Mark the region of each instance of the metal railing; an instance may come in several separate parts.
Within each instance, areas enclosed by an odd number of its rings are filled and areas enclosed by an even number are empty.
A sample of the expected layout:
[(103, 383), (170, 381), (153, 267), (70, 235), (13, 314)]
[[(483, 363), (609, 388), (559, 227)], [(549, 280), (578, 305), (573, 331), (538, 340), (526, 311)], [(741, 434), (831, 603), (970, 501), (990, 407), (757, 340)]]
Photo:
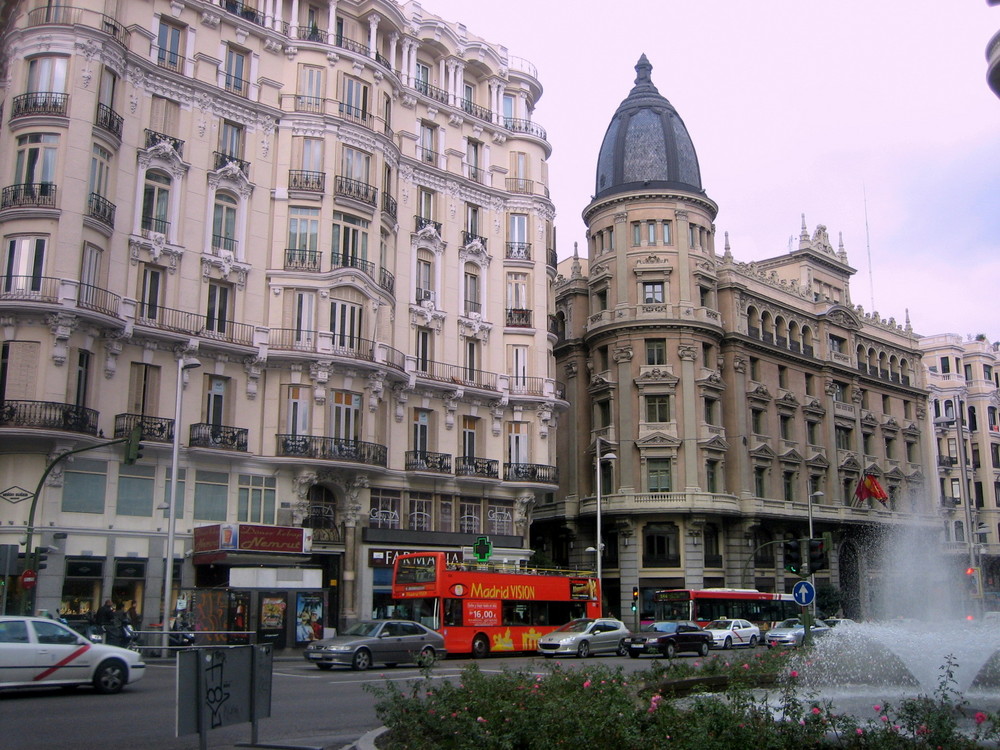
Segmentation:
[(314, 352), (317, 347), (317, 331), (297, 328), (269, 328), (268, 342), (270, 349), (289, 351), (301, 351)]
[(121, 297), (108, 290), (88, 284), (80, 283), (78, 297), (78, 306), (111, 316), (117, 317), (120, 307)]
[(481, 119), (492, 122), (493, 118), (493, 112), (488, 108), (476, 104), (470, 100), (466, 99), (462, 99), (460, 102), (461, 109), (467, 113)]
[(499, 461), (494, 459), (490, 459), (472, 456), (460, 456), (456, 460), (455, 472), (456, 476), (476, 477), (498, 479), (499, 477)]
[(413, 82), (413, 88), (420, 93), (442, 103), (449, 104), (449, 95), (447, 91), (434, 86), (425, 81), (417, 80)]
[(252, 7), (238, 0), (222, 0), (221, 6), (227, 11), (257, 25), (265, 26), (265, 17), (263, 13)]
[(482, 315), (482, 304), (479, 302), (468, 300), (464, 300), (464, 312), (467, 317), (476, 314)]
[(414, 216), (415, 224), (415, 231), (419, 231), (429, 226), (433, 227), (440, 236), (442, 229), (442, 224), (429, 218), (417, 215)]
[(243, 428), (203, 423), (195, 423), (190, 426), (189, 441), (189, 447), (195, 447), (214, 448), (227, 450), (248, 451), (248, 430)]
[(67, 112), (69, 95), (65, 93), (55, 92), (32, 92), (13, 97), (10, 119), (14, 119), (25, 116), (39, 115), (54, 116), (66, 116)]
[(533, 311), (530, 309), (507, 308), (506, 313), (506, 327), (519, 327), (528, 328), (532, 327), (532, 315)]
[(209, 323), (204, 314), (143, 303), (138, 306), (136, 323), (148, 327), (190, 335), (195, 335), (236, 344), (250, 346), (253, 342), (254, 326), (250, 324), (216, 320)]
[(430, 148), (422, 146), (417, 146), (416, 151), (418, 158), (425, 163), (435, 165), (438, 163), (439, 156), (438, 152)]
[(157, 66), (178, 73), (182, 72), (182, 64), (184, 57), (177, 52), (155, 45), (151, 45), (152, 50), (156, 52), (156, 60)]
[(27, 13), (27, 26), (32, 27), (43, 25), (81, 25), (101, 31), (109, 35), (120, 45), (127, 48), (131, 33), (112, 17), (91, 9), (72, 7), (50, 2), (44, 7), (37, 8)]
[(505, 258), (507, 259), (531, 261), (531, 243), (525, 242), (516, 242), (506, 241)]
[(498, 390), (498, 374), (453, 364), (417, 359), (417, 374), (437, 381), (481, 388), (491, 390)]
[(169, 443), (173, 441), (174, 433), (174, 419), (155, 417), (146, 415), (127, 413), (115, 415), (114, 432), (114, 438), (117, 439), (129, 436), (134, 426), (141, 425), (141, 440), (153, 442)]
[(325, 189), (325, 173), (321, 172), (300, 170), (289, 170), (289, 176), (288, 185), (289, 189), (294, 189), (322, 193)]
[(321, 255), (319, 251), (289, 248), (285, 250), (284, 270), (290, 270), (314, 272), (320, 271), (321, 265)]
[(214, 159), (214, 169), (217, 170), (221, 169), (231, 162), (236, 165), (245, 176), (249, 177), (250, 162), (229, 154), (223, 152), (213, 151)]
[(98, 413), (96, 410), (72, 404), (42, 401), (24, 400), (2, 400), (0, 404), (0, 427), (19, 427), (61, 430), (97, 436)]
[(381, 268), (379, 275), (379, 285), (384, 289), (391, 294), (394, 294), (394, 287), (395, 283), (394, 276), (391, 272), (384, 268)]
[(301, 95), (296, 95), (294, 101), (294, 107), (295, 111), (302, 112), (320, 114), (324, 112), (324, 99), (320, 97)]
[(366, 110), (342, 101), (338, 102), (338, 111), (340, 116), (347, 120), (361, 125), (372, 130), (372, 115)]
[(544, 386), (547, 379), (540, 377), (534, 377), (515, 375), (509, 375), (509, 390), (511, 394), (535, 396), (545, 396)]
[(341, 253), (331, 254), (331, 268), (354, 268), (362, 271), (367, 275), (374, 280), (376, 267), (373, 262), (351, 255), (345, 255)]
[(96, 193), (90, 193), (88, 201), (88, 212), (90, 216), (102, 222), (110, 228), (114, 228), (115, 222), (116, 206), (104, 197)]
[(508, 129), (514, 132), (522, 133), (537, 137), (543, 140), (547, 140), (547, 135), (545, 129), (529, 120), (517, 118), (504, 117), (504, 126)]
[(487, 173), (484, 169), (468, 164), (468, 175), (470, 179), (480, 184), (486, 184), (487, 180)]
[(511, 481), (521, 481), (545, 483), (558, 484), (558, 468), (554, 466), (523, 463), (504, 463), (504, 480)]
[(450, 474), (452, 470), (452, 456), (448, 454), (426, 451), (406, 451), (404, 459), (404, 469), (408, 471), (425, 471)]
[(364, 182), (338, 175), (335, 179), (335, 194), (361, 201), (370, 205), (375, 206), (377, 202), (378, 189), (373, 186)]
[(479, 242), (485, 251), (487, 248), (487, 238), (471, 232), (463, 230), (462, 233), (462, 243), (464, 247), (474, 242)]
[(180, 157), (185, 141), (181, 139), (149, 129), (145, 129), (145, 148), (149, 149), (161, 142), (165, 142), (171, 146), (177, 153)]
[(226, 251), (235, 254), (238, 246), (238, 241), (232, 237), (221, 235), (213, 234), (211, 244), (212, 249)]
[(28, 207), (35, 207), (56, 208), (57, 186), (49, 181), (39, 183), (30, 183), (18, 184), (5, 187), (0, 194), (0, 209)]
[(165, 220), (150, 216), (142, 216), (140, 222), (140, 228), (145, 233), (153, 232), (166, 235), (168, 233), (170, 222)]
[(97, 108), (96, 119), (96, 124), (100, 127), (121, 139), (123, 126), (123, 117), (116, 112), (110, 107), (104, 104), (99, 103)]
[(368, 361), (373, 361), (374, 342), (370, 340), (351, 335), (334, 333), (332, 336), (332, 353), (338, 356), (347, 357), (353, 359), (362, 359)]
[(276, 455), (280, 456), (351, 462), (385, 467), (387, 463), (387, 446), (361, 441), (330, 437), (278, 434), (276, 438), (277, 444)]
[(382, 211), (395, 220), (397, 216), (397, 202), (395, 198), (383, 190), (382, 207)]
[(0, 301), (10, 300), (55, 303), (59, 302), (59, 295), (60, 279), (52, 277), (11, 275), (0, 277)]

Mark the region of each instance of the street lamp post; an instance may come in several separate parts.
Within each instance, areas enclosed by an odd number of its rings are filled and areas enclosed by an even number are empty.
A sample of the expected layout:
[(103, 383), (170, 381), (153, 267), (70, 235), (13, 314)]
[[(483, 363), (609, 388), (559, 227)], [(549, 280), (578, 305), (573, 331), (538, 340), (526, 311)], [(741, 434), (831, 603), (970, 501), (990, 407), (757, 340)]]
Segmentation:
[(177, 377), (175, 393), (175, 404), (171, 470), (171, 481), (168, 505), (168, 523), (166, 548), (162, 610), (162, 647), (164, 654), (169, 653), (169, 626), (173, 577), (173, 564), (176, 518), (176, 494), (177, 494), (181, 412), (183, 381), (183, 371), (200, 367), (200, 360), (182, 355), (177, 358)]
[(598, 435), (595, 441), (596, 458), (595, 463), (596, 517), (596, 543), (595, 547), (596, 557), (596, 575), (601, 591), (601, 612), (603, 616), (603, 589), (601, 585), (602, 579), (602, 555), (604, 547), (602, 539), (602, 486), (601, 465), (603, 460), (613, 460), (618, 457), (612, 452), (601, 455), (601, 444), (608, 441)]
[[(811, 542), (814, 537), (813, 518), (813, 503), (818, 502), (820, 498), (824, 497), (823, 491), (815, 491), (809, 495), (808, 512), (808, 534), (811, 547)], [(815, 586), (815, 578), (813, 568), (810, 560), (810, 566), (809, 570), (810, 576), (810, 582)], [(816, 597), (814, 597), (812, 608), (813, 614), (815, 617), (817, 606)], [(826, 554), (830, 554), (833, 550), (828, 550)]]
[(966, 529), (965, 538), (968, 549), (968, 561), (969, 567), (976, 567), (975, 545), (973, 539), (973, 517), (967, 479), (967, 469), (962, 414), (962, 406), (960, 400), (956, 407), (956, 416), (938, 418), (933, 421), (936, 426), (946, 427), (954, 424), (956, 430), (959, 467), (959, 498), (964, 508), (965, 523)]

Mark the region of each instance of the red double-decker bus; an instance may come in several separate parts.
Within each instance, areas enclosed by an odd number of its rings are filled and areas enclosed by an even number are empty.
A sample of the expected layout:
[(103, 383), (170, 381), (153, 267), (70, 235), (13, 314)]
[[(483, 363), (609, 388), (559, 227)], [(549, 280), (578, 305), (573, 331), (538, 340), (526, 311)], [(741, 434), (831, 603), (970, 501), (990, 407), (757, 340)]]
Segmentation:
[(444, 552), (401, 553), (394, 562), (392, 593), (398, 613), (443, 633), (449, 654), (471, 654), (479, 659), (493, 652), (534, 651), (542, 635), (575, 618), (600, 616), (600, 589), (597, 579), (576, 573), (556, 571), (512, 571), (501, 566), (477, 563), (448, 563)]

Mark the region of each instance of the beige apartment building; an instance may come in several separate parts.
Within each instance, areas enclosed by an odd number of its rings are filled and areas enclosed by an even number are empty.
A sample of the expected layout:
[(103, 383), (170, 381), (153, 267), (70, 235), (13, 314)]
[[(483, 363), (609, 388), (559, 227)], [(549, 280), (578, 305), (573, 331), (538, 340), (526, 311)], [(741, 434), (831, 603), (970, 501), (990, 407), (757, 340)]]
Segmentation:
[[(81, 617), (105, 600), (136, 601), (147, 622), (158, 622), (168, 559), (181, 607), (211, 606), (221, 628), (260, 627), (266, 605), (275, 642), (292, 643), (294, 615), (318, 610), (328, 628), (388, 610), (390, 562), (401, 550), (461, 550), (486, 534), (509, 563), (525, 560), (531, 508), (557, 487), (556, 426), (567, 405), (555, 376), (549, 306), (556, 267), (545, 130), (531, 118), (542, 89), (532, 64), (413, 3), (384, 0), (182, 0), (59, 2), (6, 0), (2, 5), (0, 93), (0, 231), (3, 277), (0, 290), (0, 544), (24, 547), (28, 530), (48, 557), (35, 590), (35, 606)], [(144, 437), (143, 457), (129, 466), (118, 443), (138, 424)], [(174, 549), (168, 547), (174, 438), (178, 449)], [(54, 466), (33, 502), (34, 487), (51, 459), (86, 448)], [(26, 605), (25, 593), (12, 578), (11, 608)], [(224, 591), (226, 601), (191, 594)]]
[(920, 342), (928, 386), (932, 399), (940, 502), (945, 547), (956, 567), (976, 569), (969, 583), (983, 598), (984, 610), (1000, 610), (1000, 390), (1000, 345), (981, 334), (964, 338), (953, 333), (921, 337)]
[[(696, 151), (680, 116), (653, 84), (649, 60), (640, 58), (634, 87), (612, 117), (597, 160), (594, 198), (582, 213), (588, 228), (586, 255), (561, 262), (556, 283), (557, 365), (575, 415), (572, 426), (559, 431), (562, 481), (553, 501), (536, 506), (531, 538), (557, 560), (594, 564), (600, 518), (606, 604), (616, 615), (629, 612), (633, 587), (640, 588), (640, 613), (652, 611), (652, 592), (664, 588), (734, 587), (786, 592), (798, 578), (784, 572), (781, 540), (834, 534), (829, 569), (817, 573), (816, 582), (841, 588), (846, 616), (859, 617), (876, 612), (872, 582), (879, 578), (878, 546), (882, 530), (913, 519), (936, 541), (940, 519), (931, 476), (934, 452), (919, 341), (909, 325), (866, 312), (851, 302), (848, 251), (820, 225), (809, 231), (803, 218), (798, 241), (781, 254), (757, 262), (740, 262), (728, 238), (719, 249), (714, 224), (718, 208), (703, 188)], [(890, 496), (887, 503), (854, 501), (855, 488), (866, 473), (874, 475)], [(600, 452), (600, 487), (595, 462)]]

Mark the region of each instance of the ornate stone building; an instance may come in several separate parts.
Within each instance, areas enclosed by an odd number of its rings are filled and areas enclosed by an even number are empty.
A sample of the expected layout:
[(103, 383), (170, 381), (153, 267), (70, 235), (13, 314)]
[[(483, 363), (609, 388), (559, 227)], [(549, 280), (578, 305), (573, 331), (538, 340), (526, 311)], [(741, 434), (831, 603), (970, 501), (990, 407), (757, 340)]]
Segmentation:
[[(718, 250), (714, 222), (718, 208), (703, 189), (696, 150), (680, 116), (651, 82), (651, 64), (641, 57), (634, 87), (612, 117), (597, 160), (595, 196), (583, 213), (588, 229), (587, 257), (563, 261), (556, 284), (557, 364), (576, 418), (572, 427), (559, 432), (562, 484), (553, 501), (536, 507), (532, 538), (558, 561), (593, 565), (597, 511), (595, 453), (615, 456), (600, 463), (604, 585), (607, 606), (618, 615), (629, 606), (633, 586), (639, 586), (643, 611), (650, 611), (652, 592), (658, 588), (747, 587), (787, 592), (795, 579), (784, 573), (780, 540), (807, 537), (811, 519), (815, 537), (833, 531), (836, 541), (829, 569), (817, 574), (817, 583), (839, 585), (845, 593), (844, 611), (856, 617), (870, 611), (870, 579), (879, 575), (871, 532), (909, 518), (937, 530), (938, 516), (925, 473), (933, 455), (918, 338), (909, 327), (852, 305), (849, 280), (854, 273), (842, 242), (833, 245), (823, 225), (808, 232), (804, 217), (797, 246), (778, 256), (751, 263), (738, 261), (728, 241)], [(864, 473), (874, 474), (891, 496), (887, 504), (854, 501), (854, 490)]]
[[(532, 64), (413, 3), (384, 0), (170, 0), (57, 3), (5, 1), (2, 5), (0, 112), (2, 278), (0, 389), (0, 544), (23, 544), (31, 521), (35, 544), (51, 547), (37, 587), (36, 606), (81, 615), (104, 599), (137, 600), (148, 621), (158, 621), (166, 559), (174, 559), (180, 589), (268, 589), (291, 611), (301, 590), (324, 603), (326, 626), (386, 611), (391, 558), (400, 550), (461, 549), (485, 533), (511, 562), (526, 558), (530, 509), (557, 486), (555, 434), (565, 402), (554, 376), (549, 308), (556, 263), (547, 170), (550, 144), (531, 114), (543, 90)], [(179, 442), (175, 547), (167, 551), (172, 443)], [(122, 464), (122, 446), (103, 444), (126, 437), (137, 424), (144, 433), (143, 457), (133, 465)], [(94, 448), (58, 464), (32, 503), (32, 489), (51, 458), (80, 448)], [(290, 563), (319, 572), (307, 581), (288, 572)]]

